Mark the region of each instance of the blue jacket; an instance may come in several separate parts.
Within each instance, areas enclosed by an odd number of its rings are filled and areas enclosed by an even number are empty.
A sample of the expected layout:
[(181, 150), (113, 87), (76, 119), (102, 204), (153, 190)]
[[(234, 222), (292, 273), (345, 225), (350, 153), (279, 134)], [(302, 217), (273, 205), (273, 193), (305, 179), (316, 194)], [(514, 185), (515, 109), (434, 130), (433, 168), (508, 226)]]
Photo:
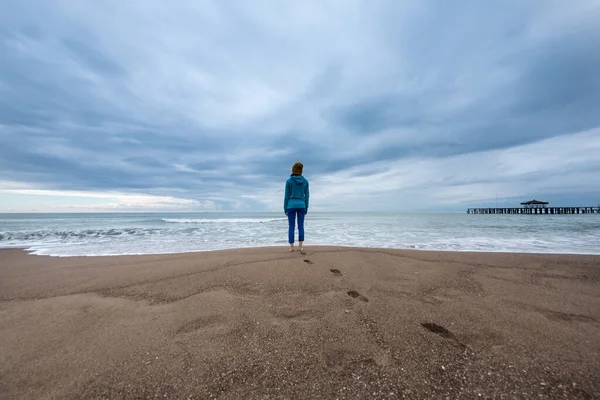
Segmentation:
[(308, 211), (309, 203), (309, 182), (302, 175), (293, 175), (286, 181), (284, 203), (284, 211), (293, 208), (300, 208)]

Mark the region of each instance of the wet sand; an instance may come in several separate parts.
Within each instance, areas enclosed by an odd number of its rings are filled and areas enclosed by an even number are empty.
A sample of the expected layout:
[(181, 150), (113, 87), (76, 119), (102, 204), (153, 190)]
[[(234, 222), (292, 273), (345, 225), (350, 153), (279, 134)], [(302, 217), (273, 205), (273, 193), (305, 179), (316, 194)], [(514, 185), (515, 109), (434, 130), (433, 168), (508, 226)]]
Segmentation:
[(28, 255), (22, 250), (0, 250), (0, 399), (155, 398), (391, 398), (600, 398), (600, 256), (462, 253), (316, 247), (302, 254), (277, 247), (200, 253), (145, 256), (58, 258)]

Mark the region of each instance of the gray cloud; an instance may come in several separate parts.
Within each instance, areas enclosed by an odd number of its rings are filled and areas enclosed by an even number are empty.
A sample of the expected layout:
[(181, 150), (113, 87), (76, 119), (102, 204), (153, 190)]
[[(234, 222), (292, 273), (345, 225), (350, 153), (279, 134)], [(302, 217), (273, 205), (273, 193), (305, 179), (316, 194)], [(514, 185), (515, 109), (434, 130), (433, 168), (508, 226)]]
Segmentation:
[[(244, 201), (249, 208), (271, 207), (269, 197), (279, 198), (278, 190), (295, 160), (305, 162), (306, 175), (317, 180), (351, 171), (365, 179), (402, 160), (432, 160), (512, 148), (554, 137), (574, 134), (600, 126), (600, 54), (600, 28), (597, 23), (600, 9), (593, 1), (566, 5), (515, 1), (496, 6), (473, 1), (450, 6), (423, 2), (328, 2), (225, 4), (221, 2), (181, 2), (174, 6), (155, 1), (53, 4), (35, 1), (9, 4), (0, 21), (0, 181), (21, 183), (47, 190), (121, 191), (215, 201), (224, 209)], [(449, 186), (485, 185), (504, 181), (502, 170), (473, 180), (461, 173)], [(574, 160), (566, 163), (576, 181), (579, 171), (597, 171), (597, 165), (580, 165)], [(400, 189), (388, 189), (381, 204), (393, 203)], [(580, 188), (581, 198), (592, 199), (596, 191)], [(442, 184), (434, 181), (422, 181), (421, 189)], [(372, 193), (362, 192), (364, 200)]]

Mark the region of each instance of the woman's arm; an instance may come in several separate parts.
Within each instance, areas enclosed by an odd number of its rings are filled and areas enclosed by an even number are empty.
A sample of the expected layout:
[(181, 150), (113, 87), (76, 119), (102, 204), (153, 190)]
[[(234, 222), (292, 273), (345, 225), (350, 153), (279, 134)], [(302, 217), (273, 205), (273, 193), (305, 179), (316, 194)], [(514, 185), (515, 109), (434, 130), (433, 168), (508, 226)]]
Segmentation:
[(288, 204), (291, 193), (289, 182), (290, 181), (286, 181), (284, 200), (284, 205), (283, 203), (284, 208), (284, 212), (287, 212), (287, 204)]
[(309, 185), (308, 181), (306, 181), (305, 194), (304, 192), (305, 200), (305, 212), (309, 211), (308, 210), (309, 204)]

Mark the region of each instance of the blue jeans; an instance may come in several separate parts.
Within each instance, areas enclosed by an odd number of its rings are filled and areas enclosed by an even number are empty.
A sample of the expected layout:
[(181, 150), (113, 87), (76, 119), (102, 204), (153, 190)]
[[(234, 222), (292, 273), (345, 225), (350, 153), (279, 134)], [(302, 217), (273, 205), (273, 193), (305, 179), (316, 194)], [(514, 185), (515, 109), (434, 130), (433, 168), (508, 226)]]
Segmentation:
[(305, 209), (301, 208), (291, 208), (287, 210), (288, 221), (289, 223), (288, 238), (290, 244), (294, 243), (294, 239), (295, 227), (296, 215), (298, 221), (299, 241), (304, 241), (304, 227)]

